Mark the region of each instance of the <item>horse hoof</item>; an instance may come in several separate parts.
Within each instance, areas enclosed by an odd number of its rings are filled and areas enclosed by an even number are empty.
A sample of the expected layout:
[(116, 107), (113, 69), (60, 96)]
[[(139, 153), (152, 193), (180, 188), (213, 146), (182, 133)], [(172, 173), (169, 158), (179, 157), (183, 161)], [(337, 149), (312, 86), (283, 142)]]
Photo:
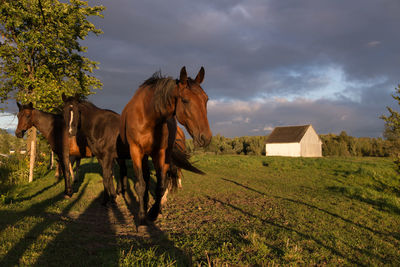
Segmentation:
[(156, 221), (157, 217), (158, 217), (159, 213), (154, 207), (152, 207), (149, 212), (147, 216), (148, 219), (153, 222)]
[(64, 194), (64, 199), (70, 199), (72, 197), (66, 194)]
[(65, 192), (65, 196), (68, 196), (68, 198), (72, 197), (73, 193), (73, 191), (72, 190), (68, 190), (66, 191)]

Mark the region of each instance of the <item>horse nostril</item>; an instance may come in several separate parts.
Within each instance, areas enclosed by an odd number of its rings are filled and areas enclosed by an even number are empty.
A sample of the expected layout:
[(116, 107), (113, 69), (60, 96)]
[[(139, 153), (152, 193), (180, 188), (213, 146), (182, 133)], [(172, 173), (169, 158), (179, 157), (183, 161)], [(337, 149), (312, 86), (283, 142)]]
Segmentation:
[(206, 146), (210, 143), (211, 139), (207, 138), (204, 134), (201, 134), (200, 138), (202, 142), (201, 146)]
[(22, 136), (22, 131), (15, 131), (15, 134), (17, 138), (21, 138)]

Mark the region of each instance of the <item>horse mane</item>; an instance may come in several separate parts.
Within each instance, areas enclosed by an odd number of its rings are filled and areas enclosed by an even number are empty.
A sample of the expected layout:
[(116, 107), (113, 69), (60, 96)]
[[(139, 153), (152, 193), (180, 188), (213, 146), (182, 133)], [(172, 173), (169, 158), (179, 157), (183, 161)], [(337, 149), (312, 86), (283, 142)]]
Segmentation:
[(161, 75), (161, 71), (156, 72), (141, 85), (141, 87), (146, 87), (154, 91), (154, 107), (157, 112), (163, 114), (167, 111), (167, 107), (173, 105), (175, 97), (174, 91), (176, 87), (176, 80), (171, 77), (164, 77)]

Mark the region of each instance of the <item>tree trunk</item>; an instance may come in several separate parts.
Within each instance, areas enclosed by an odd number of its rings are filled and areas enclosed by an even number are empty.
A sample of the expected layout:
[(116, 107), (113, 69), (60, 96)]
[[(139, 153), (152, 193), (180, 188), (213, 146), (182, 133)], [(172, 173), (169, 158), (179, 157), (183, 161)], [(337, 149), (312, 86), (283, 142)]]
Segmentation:
[(28, 135), (27, 142), (28, 142), (27, 146), (29, 150), (30, 157), (30, 161), (29, 180), (27, 181), (32, 182), (33, 180), (33, 174), (34, 166), (36, 158), (36, 153), (37, 135), (37, 131), (35, 127), (33, 127), (28, 130)]

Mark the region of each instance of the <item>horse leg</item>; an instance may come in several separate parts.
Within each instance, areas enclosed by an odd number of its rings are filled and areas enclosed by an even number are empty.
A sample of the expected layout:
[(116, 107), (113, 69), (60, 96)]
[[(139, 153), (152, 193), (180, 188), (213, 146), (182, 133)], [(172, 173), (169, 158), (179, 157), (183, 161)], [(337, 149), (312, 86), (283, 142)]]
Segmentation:
[(69, 171), (71, 176), (71, 180), (73, 184), (75, 181), (75, 176), (73, 170), (73, 165), (75, 161), (75, 156), (70, 156), (69, 159)]
[(145, 205), (145, 197), (146, 183), (143, 174), (142, 164), (143, 154), (140, 149), (140, 148), (133, 144), (130, 144), (130, 153), (133, 165), (133, 168), (135, 176), (137, 180), (137, 182), (135, 185), (135, 190), (138, 196), (139, 200), (139, 214), (138, 212), (139, 225), (147, 225), (146, 211), (145, 207), (147, 206), (147, 202)]
[(146, 154), (143, 158), (142, 163), (142, 168), (143, 176), (145, 183), (144, 202), (144, 208), (146, 212), (148, 210), (149, 194), (149, 186), (150, 174), (150, 170), (148, 164), (148, 157)]
[(167, 179), (166, 183), (167, 183), (165, 192), (164, 193), (161, 200), (161, 205), (163, 206), (167, 201), (167, 197), (170, 190), (172, 191), (172, 177), (174, 174), (174, 172), (172, 167), (171, 164), (167, 173)]
[(58, 155), (59, 159), (61, 159), (59, 162), (62, 172), (64, 176), (65, 186), (65, 195), (71, 197), (73, 193), (71, 184), (69, 172), (68, 167), (70, 163), (69, 160), (69, 156), (64, 154), (62, 155)]
[(103, 177), (104, 195), (102, 204), (105, 206), (110, 199), (112, 203), (115, 203), (116, 195), (114, 186), (112, 180), (112, 171), (113, 163), (112, 165), (113, 160), (107, 159), (98, 159), (102, 167)]
[(57, 161), (56, 166), (55, 178), (58, 180), (60, 180), (60, 173), (62, 172), (60, 163), (58, 162), (60, 161)]
[(79, 178), (78, 173), (80, 165), (81, 159), (82, 158), (76, 157), (75, 160), (75, 164), (76, 162), (74, 171), (75, 173), (75, 177), (78, 179)]
[(165, 205), (165, 204), (167, 201), (167, 196), (169, 192), (169, 188), (167, 187), (161, 200), (161, 205)]
[(166, 175), (169, 168), (169, 164), (165, 163), (165, 150), (161, 150), (154, 158), (153, 156), (153, 163), (155, 163), (156, 169), (157, 178), (156, 193), (156, 197), (155, 202), (149, 212), (148, 215), (149, 220), (154, 221), (157, 219), (158, 215), (161, 211), (161, 201), (164, 194), (166, 190)]
[(120, 178), (121, 179), (117, 180), (117, 194), (123, 194), (126, 192), (127, 188), (127, 171), (126, 164), (124, 159), (117, 159), (118, 163), (120, 172)]
[(181, 182), (183, 175), (182, 171), (179, 167), (178, 169), (178, 188), (182, 189), (180, 188), (182, 188), (182, 184)]

